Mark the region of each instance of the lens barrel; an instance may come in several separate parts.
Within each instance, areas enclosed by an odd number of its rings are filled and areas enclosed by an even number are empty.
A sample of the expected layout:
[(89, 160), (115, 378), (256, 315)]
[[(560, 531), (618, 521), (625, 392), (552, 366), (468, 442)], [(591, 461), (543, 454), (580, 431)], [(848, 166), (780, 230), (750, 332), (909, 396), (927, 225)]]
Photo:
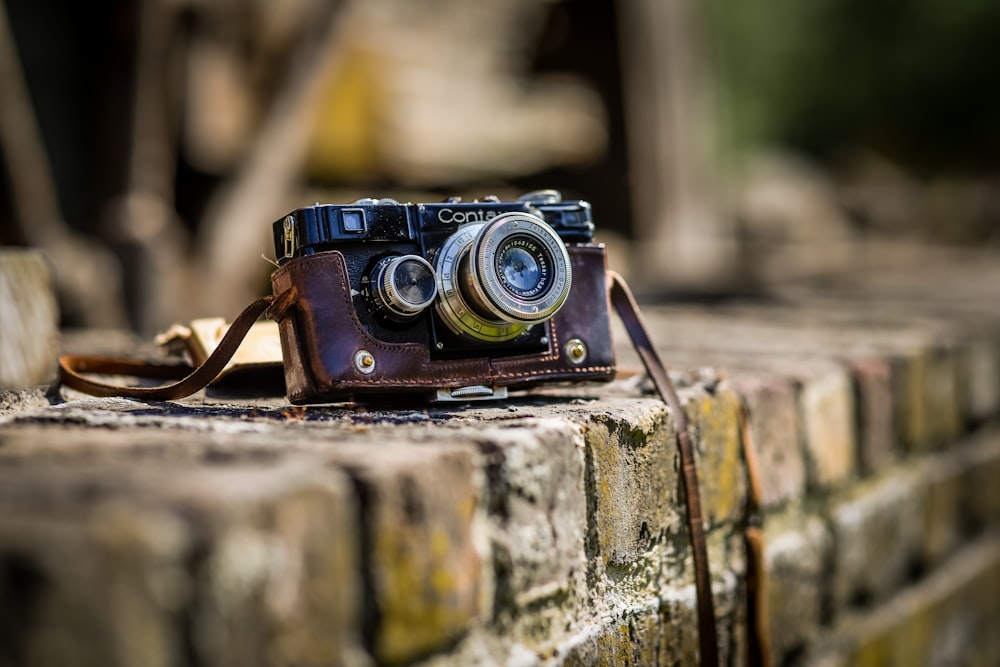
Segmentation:
[(501, 342), (514, 338), (529, 326), (550, 319), (564, 304), (572, 285), (572, 268), (565, 245), (555, 231), (539, 217), (523, 213), (504, 213), (487, 222), (462, 225), (443, 245), (437, 259), (438, 291), (441, 296), (437, 303), (438, 313), (452, 331), (484, 341)]
[(403, 322), (417, 316), (433, 302), (437, 293), (437, 289), (433, 266), (422, 257), (415, 255), (388, 256), (379, 261), (371, 272), (370, 283), (370, 298), (377, 310), (392, 321)]

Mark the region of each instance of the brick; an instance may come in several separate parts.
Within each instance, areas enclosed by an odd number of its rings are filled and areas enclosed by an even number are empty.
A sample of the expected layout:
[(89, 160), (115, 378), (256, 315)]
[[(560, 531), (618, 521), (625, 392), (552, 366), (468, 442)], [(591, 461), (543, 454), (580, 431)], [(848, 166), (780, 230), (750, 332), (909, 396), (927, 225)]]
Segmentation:
[(914, 563), (918, 562), (921, 552), (926, 500), (923, 476), (916, 471), (899, 470), (890, 475), (857, 485), (834, 500), (828, 509), (834, 541), (833, 570), (829, 579), (834, 614), (851, 606), (868, 604), (883, 599), (904, 581)]
[(922, 462), (922, 473), (926, 487), (922, 505), (924, 510), (921, 534), (921, 563), (924, 568), (933, 568), (954, 552), (964, 538), (965, 523), (962, 514), (962, 500), (965, 486), (968, 482), (968, 456), (958, 456), (964, 452), (948, 451)]
[(33, 250), (2, 248), (0, 252), (0, 320), (3, 324), (3, 334), (0, 338), (0, 388), (23, 386), (46, 383), (55, 378), (55, 363), (58, 340), (58, 312), (51, 268), (41, 252)]
[(932, 441), (940, 446), (951, 442), (961, 434), (964, 428), (962, 405), (963, 394), (960, 383), (961, 373), (961, 363), (958, 350), (953, 343), (939, 345), (933, 348), (929, 356), (929, 375), (927, 388), (926, 405)]
[(621, 612), (610, 614), (559, 649), (556, 659), (550, 664), (568, 667), (594, 667), (641, 666), (663, 664), (698, 664), (698, 642), (696, 617), (685, 604), (668, 601), (661, 604), (652, 603)]
[(931, 449), (932, 442), (929, 429), (926, 423), (926, 402), (924, 398), (926, 382), (926, 364), (923, 354), (918, 351), (911, 354), (890, 357), (891, 371), (893, 386), (894, 409), (901, 449), (905, 452)]
[(74, 471), (45, 467), (2, 471), (4, 519), (0, 521), (0, 559), (19, 583), (3, 591), (2, 609), (23, 609), (17, 621), (7, 618), (0, 634), (16, 632), (16, 650), (27, 664), (171, 665), (180, 663), (261, 665), (290, 664), (313, 665), (344, 664), (360, 653), (358, 568), (349, 490), (334, 472), (318, 470), (314, 466), (202, 469), (172, 465), (155, 472), (116, 466), (92, 466)]
[(924, 451), (942, 446), (949, 440), (957, 436), (962, 430), (961, 392), (959, 388), (960, 367), (957, 353), (953, 348), (941, 347), (925, 347), (918, 350), (900, 368), (899, 377), (902, 385), (899, 389), (901, 428), (905, 446), (914, 451)]
[[(627, 598), (627, 602), (608, 611), (558, 648), (550, 664), (568, 666), (595, 666), (685, 664), (698, 664), (699, 646), (694, 583), (668, 582), (650, 598), (648, 589), (640, 598)], [(744, 635), (733, 627), (735, 623), (744, 623), (738, 586), (731, 572), (720, 570), (713, 573), (713, 589), (716, 611), (720, 664), (743, 664), (747, 649)]]
[(180, 566), (186, 553), (186, 534), (177, 519), (154, 511), (128, 510), (127, 519), (120, 508), (108, 508), (89, 517), (94, 523), (66, 517), (18, 515), (7, 506), (0, 524), (0, 562), (4, 582), (0, 590), (0, 645), (6, 662), (43, 667), (71, 664), (83, 667), (104, 665), (110, 667), (141, 664), (157, 667), (177, 664), (183, 659), (174, 632), (180, 625), (189, 581)]
[(563, 651), (557, 663), (567, 667), (591, 667), (640, 666), (662, 664), (667, 656), (683, 656), (682, 661), (695, 665), (697, 661), (697, 637), (695, 633), (687, 632), (682, 646), (675, 644), (672, 638), (666, 638), (662, 633), (662, 628), (667, 622), (667, 610), (654, 608), (637, 610), (621, 616), (608, 618), (605, 623), (591, 630), (590, 634)]
[(964, 392), (964, 412), (970, 421), (979, 422), (1000, 414), (1000, 338), (995, 331), (991, 338), (986, 331), (973, 336), (963, 349), (960, 361)]
[(405, 664), (454, 642), (467, 631), (482, 611), (481, 590), (482, 566), (473, 525), (480, 491), (476, 479), (476, 454), (470, 446), (425, 443), (417, 446), (385, 441), (376, 448), (363, 445), (346, 445), (336, 450), (333, 460), (355, 478), (361, 501), (364, 530), (363, 562), (367, 566), (375, 617), (372, 633), (373, 653), (377, 661), (387, 664)]
[(494, 586), (492, 620), (495, 626), (530, 647), (544, 651), (565, 634), (566, 618), (587, 602), (585, 539), (587, 531), (587, 503), (584, 486), (585, 465), (583, 428), (565, 419), (534, 419), (508, 426), (490, 426), (476, 430), (475, 439), (486, 463), (487, 497)]
[(892, 392), (892, 365), (887, 359), (878, 357), (858, 357), (847, 361), (855, 383), (858, 418), (858, 469), (864, 474), (870, 474), (883, 469), (895, 461), (900, 452), (896, 413)]
[(823, 582), (831, 559), (832, 539), (824, 522), (816, 516), (803, 515), (794, 512), (771, 516), (766, 519), (764, 537), (766, 580), (766, 608), (772, 660), (777, 664), (782, 664), (785, 658), (801, 651), (816, 637), (824, 620), (825, 587)]
[(733, 392), (719, 386), (712, 394), (703, 390), (690, 392), (686, 407), (689, 419), (695, 431), (693, 441), (697, 453), (698, 475), (703, 518), (710, 526), (737, 520), (743, 516), (746, 494), (746, 471), (743, 464), (742, 437), (740, 426), (741, 399)]
[(981, 529), (994, 525), (1000, 518), (1000, 440), (1000, 432), (995, 426), (978, 433), (971, 438), (968, 444), (965, 464), (965, 481), (962, 494), (962, 508), (964, 520), (972, 529)]
[(831, 366), (825, 373), (802, 385), (800, 399), (810, 488), (826, 489), (847, 481), (856, 472), (856, 455), (857, 451), (854, 395), (846, 369)]
[(348, 477), (309, 458), (262, 466), (236, 466), (187, 472), (166, 484), (164, 493), (190, 523), (196, 565), (191, 574), (196, 593), (192, 603), (191, 642), (199, 663), (213, 665), (308, 665), (353, 664), (363, 659), (362, 595), (357, 504)]
[[(387, 410), (325, 405), (292, 412), (282, 400), (229, 401), (210, 396), (169, 404), (97, 399), (53, 405), (37, 391), (0, 393), (0, 660), (14, 650), (34, 663), (133, 664), (407, 664), (440, 667), (474, 664), (669, 664), (693, 662), (697, 648), (690, 552), (678, 487), (676, 446), (669, 410), (626, 380), (607, 386), (553, 386), (495, 404)], [(763, 478), (767, 619), (776, 664), (815, 658), (817, 664), (960, 662), (996, 663), (996, 578), (981, 546), (1000, 516), (1000, 439), (991, 425), (960, 441), (967, 420), (991, 419), (997, 404), (996, 347), (999, 318), (980, 314), (944, 319), (859, 309), (828, 313), (823, 302), (807, 309), (753, 307), (654, 309), (654, 335), (680, 381), (698, 457), (724, 663), (743, 665), (747, 637), (742, 599), (745, 571), (740, 537), (746, 494), (738, 416), (745, 403)]]
[(585, 433), (588, 471), (588, 501), (592, 506), (588, 550), (590, 556), (597, 559), (600, 569), (632, 563), (658, 543), (671, 539), (687, 540), (678, 502), (678, 478), (675, 435), (664, 404), (657, 400), (617, 400), (613, 407), (595, 413)]
[(744, 373), (735, 375), (726, 382), (742, 397), (747, 407), (748, 426), (757, 457), (761, 486), (761, 502), (764, 508), (772, 508), (804, 495), (806, 484), (806, 467), (799, 436), (800, 428), (796, 389), (790, 380), (777, 376)]

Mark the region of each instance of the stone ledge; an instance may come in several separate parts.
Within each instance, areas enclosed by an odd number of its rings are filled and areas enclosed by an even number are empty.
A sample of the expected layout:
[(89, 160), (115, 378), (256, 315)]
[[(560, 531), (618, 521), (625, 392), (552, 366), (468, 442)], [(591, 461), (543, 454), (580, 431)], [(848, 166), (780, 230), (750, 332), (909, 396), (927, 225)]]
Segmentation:
[[(64, 656), (82, 652), (95, 665), (175, 663), (265, 665), (649, 664), (692, 661), (697, 652), (690, 551), (682, 520), (672, 417), (636, 374), (604, 386), (550, 387), (500, 403), (379, 410), (351, 405), (292, 408), (282, 399), (239, 400), (203, 394), (180, 402), (158, 403), (49, 394), (42, 388), (0, 392), (0, 565), (8, 583), (0, 592), (0, 641), (11, 664), (57, 664)], [(777, 664), (824, 653), (851, 618), (875, 614), (945, 571), (1000, 520), (1000, 367), (1000, 317), (989, 307), (974, 309), (928, 298), (879, 311), (832, 299), (783, 306), (724, 304), (709, 308), (655, 306), (645, 311), (653, 338), (674, 371), (697, 450), (723, 656), (740, 665), (748, 647), (743, 529), (750, 520), (764, 524), (771, 654)], [(745, 436), (761, 465), (761, 512), (749, 518)], [(618, 350), (623, 370), (638, 366), (619, 330)], [(239, 644), (227, 638), (247, 635), (255, 641)]]

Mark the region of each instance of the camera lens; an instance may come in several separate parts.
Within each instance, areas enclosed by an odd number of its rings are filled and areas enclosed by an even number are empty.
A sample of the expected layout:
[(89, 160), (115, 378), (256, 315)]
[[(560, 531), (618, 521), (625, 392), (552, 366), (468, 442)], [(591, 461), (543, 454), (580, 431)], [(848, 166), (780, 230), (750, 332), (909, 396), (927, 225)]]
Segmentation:
[(368, 284), (369, 298), (376, 310), (392, 320), (402, 322), (418, 315), (434, 301), (437, 293), (436, 282), (433, 267), (422, 257), (416, 255), (389, 256), (379, 260), (371, 272)]
[(510, 247), (504, 250), (500, 258), (500, 267), (501, 276), (507, 289), (522, 297), (530, 297), (536, 292), (542, 282), (539, 258), (519, 247)]
[(437, 264), (440, 298), (437, 311), (454, 332), (487, 341), (505, 341), (517, 336), (529, 325), (547, 320), (561, 308), (569, 293), (572, 277), (568, 253), (559, 235), (541, 219), (524, 213), (505, 213), (488, 222), (463, 225), (442, 247)]

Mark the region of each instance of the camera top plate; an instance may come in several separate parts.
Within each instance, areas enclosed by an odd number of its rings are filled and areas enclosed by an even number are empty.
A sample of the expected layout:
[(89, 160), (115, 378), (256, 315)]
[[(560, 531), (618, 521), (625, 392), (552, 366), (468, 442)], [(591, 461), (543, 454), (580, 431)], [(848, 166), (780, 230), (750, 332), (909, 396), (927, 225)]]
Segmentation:
[(282, 264), (292, 258), (335, 248), (345, 243), (370, 242), (416, 243), (425, 253), (438, 247), (461, 224), (488, 221), (502, 213), (519, 212), (532, 214), (545, 220), (567, 243), (592, 241), (594, 228), (589, 203), (579, 200), (563, 201), (556, 191), (547, 191), (546, 198), (529, 195), (515, 201), (503, 201), (493, 196), (468, 202), (454, 196), (440, 203), (400, 204), (394, 200), (366, 198), (347, 205), (319, 204), (295, 210), (273, 223), (272, 227), (277, 261)]

